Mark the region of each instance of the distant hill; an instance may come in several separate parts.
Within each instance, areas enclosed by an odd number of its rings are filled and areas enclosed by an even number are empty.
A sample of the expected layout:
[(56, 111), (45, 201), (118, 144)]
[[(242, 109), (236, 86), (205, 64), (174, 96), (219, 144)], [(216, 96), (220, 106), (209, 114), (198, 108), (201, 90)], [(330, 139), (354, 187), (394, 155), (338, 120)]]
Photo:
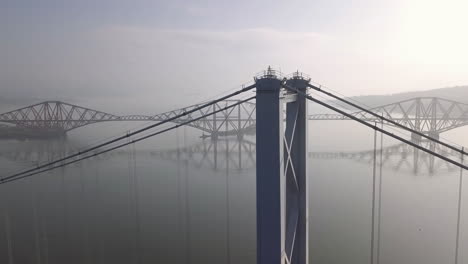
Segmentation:
[(468, 104), (468, 86), (458, 86), (454, 87), (435, 89), (431, 90), (410, 92), (401, 93), (385, 95), (377, 95), (355, 96), (350, 98), (356, 101), (371, 107), (375, 107), (393, 103), (417, 97), (437, 97), (451, 100), (459, 102)]

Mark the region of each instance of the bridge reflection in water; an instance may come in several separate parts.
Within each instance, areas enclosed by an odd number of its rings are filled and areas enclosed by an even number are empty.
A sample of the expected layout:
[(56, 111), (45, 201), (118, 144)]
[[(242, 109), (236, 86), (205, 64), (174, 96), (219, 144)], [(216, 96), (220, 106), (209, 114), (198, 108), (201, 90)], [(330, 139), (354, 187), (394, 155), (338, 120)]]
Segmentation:
[[(172, 149), (150, 150), (138, 149), (135, 154), (139, 156), (143, 156), (178, 163), (185, 163), (192, 167), (217, 170), (244, 170), (255, 169), (256, 163), (256, 145), (254, 141), (247, 138), (226, 137), (218, 140), (204, 139), (195, 144)], [(388, 146), (376, 150), (376, 165), (397, 172), (428, 173), (432, 174), (441, 171), (453, 172), (460, 170), (456, 166), (419, 150), (406, 144), (402, 143)], [(48, 140), (27, 142), (16, 144), (12, 148), (4, 147), (0, 150), (0, 158), (28, 165), (36, 165), (61, 158), (72, 153), (76, 153), (80, 149), (68, 140)], [(348, 160), (372, 166), (374, 161), (374, 149), (358, 151), (314, 151), (308, 153), (309, 159), (320, 160)], [(459, 153), (440, 145), (427, 141), (420, 141), (420, 145), (448, 157), (455, 159), (459, 158)], [(95, 157), (93, 161), (120, 156), (133, 155), (129, 150), (121, 149)]]
[[(459, 171), (458, 167), (419, 150), (404, 143), (387, 146), (376, 150), (376, 165), (381, 167), (395, 171), (413, 172), (415, 174), (428, 172), (432, 174), (433, 173), (444, 170), (452, 172), (453, 171)], [(372, 166), (374, 161), (374, 150), (346, 152), (309, 152), (309, 157), (313, 159), (334, 160), (350, 160)], [(459, 158), (460, 154), (452, 150), (429, 141), (423, 141), (419, 143), (426, 148), (448, 157), (455, 159)]]

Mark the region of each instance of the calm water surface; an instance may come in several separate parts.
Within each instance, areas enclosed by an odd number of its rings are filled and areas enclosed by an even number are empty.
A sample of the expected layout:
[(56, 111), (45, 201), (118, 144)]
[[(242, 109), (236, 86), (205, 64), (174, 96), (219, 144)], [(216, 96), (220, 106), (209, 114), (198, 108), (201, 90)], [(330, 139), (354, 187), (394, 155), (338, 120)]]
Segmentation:
[[(233, 138), (215, 142), (199, 139), (201, 132), (188, 128), (182, 128), (174, 132), (90, 160), (17, 182), (0, 186), (0, 263), (248, 263), (255, 263), (255, 137), (247, 137), (241, 142)], [(331, 122), (310, 122), (309, 148), (310, 210), (310, 247), (311, 263), (369, 263), (370, 249), (374, 132), (345, 121), (341, 123)], [(438, 160), (432, 160), (420, 152), (416, 167), (413, 149), (397, 147), (397, 143), (385, 137), (382, 176), (380, 243), (380, 263), (393, 264), (430, 264), (453, 263), (454, 255), (459, 174), (459, 169)], [(0, 166), (2, 176), (63, 155), (109, 135), (118, 135), (123, 126), (106, 124), (81, 128), (71, 132), (66, 140), (42, 141), (0, 141)], [(468, 184), (465, 184), (462, 222), (461, 263), (468, 264)], [(468, 146), (468, 128), (462, 128), (441, 136)], [(376, 164), (379, 179), (380, 164)], [(126, 124), (130, 128), (136, 124)]]

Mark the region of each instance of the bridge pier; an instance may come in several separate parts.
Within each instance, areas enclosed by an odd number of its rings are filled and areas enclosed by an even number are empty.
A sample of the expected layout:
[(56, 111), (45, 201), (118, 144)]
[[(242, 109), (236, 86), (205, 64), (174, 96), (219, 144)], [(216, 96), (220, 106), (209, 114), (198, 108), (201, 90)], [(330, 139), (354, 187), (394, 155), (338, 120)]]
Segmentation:
[(434, 131), (430, 131), (428, 134), (429, 137), (439, 140), (440, 134), (438, 132)]
[[(411, 133), (411, 141), (415, 143), (420, 143), (423, 139), (424, 138), (420, 135), (413, 133)], [(440, 136), (440, 134), (436, 131), (430, 131), (426, 133), (428, 136), (434, 139), (439, 140)], [(425, 132), (424, 134), (426, 134)]]
[(244, 137), (244, 133), (242, 131), (238, 131), (237, 135), (237, 139), (240, 141), (242, 141)]
[(411, 141), (415, 143), (419, 143), (418, 144), (421, 142), (422, 138), (422, 136), (414, 133), (411, 133)]
[[(282, 81), (275, 76), (274, 72), (270, 68), (264, 76), (255, 79), (257, 89), (256, 116), (257, 172), (256, 170), (257, 190), (257, 264), (308, 264), (308, 196), (306, 175), (307, 133), (307, 112), (306, 99), (294, 93), (285, 93), (281, 91)], [(287, 81), (289, 85), (305, 91), (308, 81), (298, 76)], [(286, 102), (286, 126), (283, 128), (283, 106)], [(284, 94), (284, 102), (282, 98)]]

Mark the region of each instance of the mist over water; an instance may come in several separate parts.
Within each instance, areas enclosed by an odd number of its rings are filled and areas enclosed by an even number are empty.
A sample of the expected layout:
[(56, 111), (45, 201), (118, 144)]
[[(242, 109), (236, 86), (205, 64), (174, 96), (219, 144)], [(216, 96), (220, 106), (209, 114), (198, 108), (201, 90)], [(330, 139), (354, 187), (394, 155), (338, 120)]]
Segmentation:
[[(151, 116), (152, 122), (177, 108), (187, 117), (191, 115), (185, 111), (195, 104), (212, 100), (247, 87), (261, 78), (274, 75), (288, 84), (295, 76), (308, 79), (317, 89), (308, 89), (309, 103), (307, 174), (309, 194), (310, 263), (325, 264), (468, 264), (468, 182), (459, 185), (462, 175), (459, 168), (350, 121), (329, 121), (342, 118), (330, 109), (324, 109), (316, 99), (371, 122), (375, 120), (356, 112), (360, 107), (345, 105), (338, 98), (344, 98), (410, 127), (437, 137), (439, 131), (460, 125), (468, 119), (468, 34), (464, 34), (468, 24), (468, 1), (386, 0), (331, 1), (327, 0), (267, 1), (94, 0), (68, 1), (45, 0), (29, 1), (0, 1), (0, 114), (0, 157), (0, 179), (143, 128), (151, 123), (138, 121)], [(254, 264), (256, 260), (256, 134), (248, 134), (241, 140), (222, 137), (238, 133), (240, 128), (252, 133), (256, 106), (251, 104), (210, 115), (210, 122), (199, 122), (204, 133), (191, 127), (182, 127), (108, 153), (31, 177), (0, 185), (0, 264), (144, 264), (148, 263), (203, 264)], [(284, 179), (290, 191), (284, 196), (300, 199), (288, 204), (287, 210), (303, 204), (303, 184), (290, 165)], [(468, 146), (468, 125), (441, 133), (442, 141), (459, 146)], [(460, 187), (463, 191), (460, 228), (459, 262), (454, 261)], [(420, 142), (424, 146), (458, 162), (460, 156), (447, 148)], [(226, 101), (193, 113), (192, 117), (224, 108)], [(55, 140), (5, 140), (14, 137), (63, 137)], [(388, 132), (410, 139), (411, 135), (385, 125)], [(295, 99), (289, 88), (281, 95), (283, 103)], [(255, 95), (255, 89), (228, 99), (244, 99)], [(302, 214), (292, 213), (287, 224), (297, 219), (302, 231)], [(376, 238), (376, 249), (371, 252), (371, 239)], [(165, 129), (175, 124), (163, 124), (156, 129)], [(298, 116), (304, 110), (300, 101)], [(300, 235), (290, 241), (303, 241)], [(290, 122), (293, 112), (286, 111)], [(233, 117), (228, 123), (223, 115)], [(378, 261), (371, 263), (371, 253)], [(145, 131), (140, 137), (156, 131)]]
[[(191, 128), (180, 128), (175, 131), (71, 166), (1, 186), (0, 196), (2, 212), (0, 222), (0, 263), (8, 263), (10, 256), (17, 263), (256, 263), (255, 178), (255, 137), (247, 136), (240, 142), (235, 138), (221, 139), (216, 142), (199, 138), (202, 133)], [(323, 122), (309, 122), (310, 251), (311, 263), (368, 263), (370, 252), (372, 179), (373, 163), (372, 156), (349, 157), (343, 154), (373, 151), (374, 132), (348, 121)], [(416, 168), (413, 155), (410, 150), (407, 154), (383, 155), (380, 243), (380, 263), (450, 263), (454, 257), (459, 169), (438, 160), (433, 161), (421, 154)], [(45, 161), (86, 146), (90, 142), (118, 132), (117, 128), (136, 127), (132, 124), (105, 124), (85, 127), (71, 132), (66, 139), (59, 141), (2, 141), (0, 160), (2, 175), (30, 167), (39, 160)], [(468, 246), (467, 202), (463, 204), (462, 215), (461, 263), (466, 263), (468, 257), (463, 249)], [(459, 143), (466, 143), (466, 127), (441, 135)], [(399, 144), (384, 136), (384, 149)]]

